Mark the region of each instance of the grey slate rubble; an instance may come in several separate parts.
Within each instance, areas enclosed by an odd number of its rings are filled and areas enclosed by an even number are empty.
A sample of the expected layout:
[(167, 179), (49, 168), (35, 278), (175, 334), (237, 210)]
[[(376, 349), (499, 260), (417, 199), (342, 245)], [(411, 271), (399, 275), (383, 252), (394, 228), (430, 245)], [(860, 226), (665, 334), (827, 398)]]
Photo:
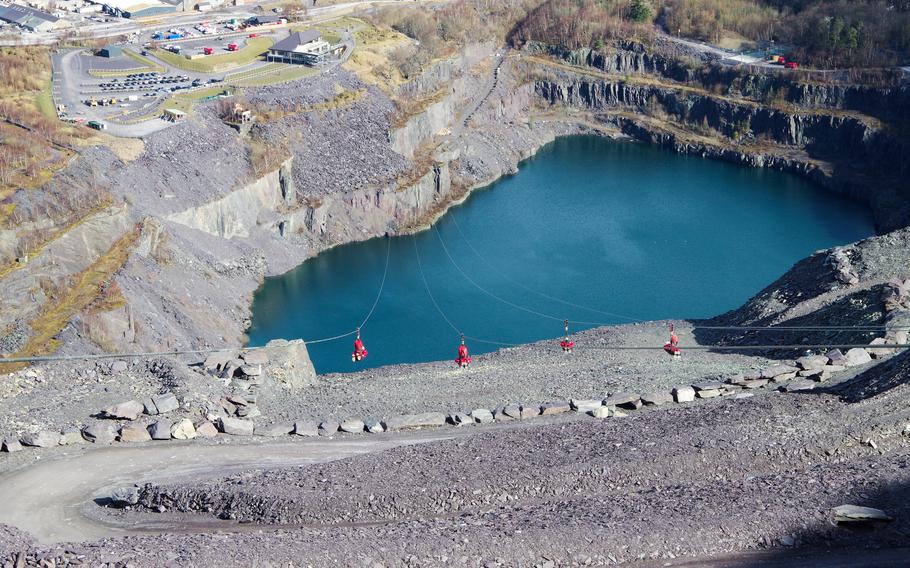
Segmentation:
[(172, 438), (179, 440), (185, 440), (194, 439), (197, 435), (195, 427), (190, 419), (184, 418), (173, 424), (170, 432)]
[(661, 391), (657, 392), (647, 393), (641, 396), (641, 400), (644, 405), (651, 406), (658, 406), (674, 402), (673, 401), (673, 395), (667, 391)]
[(445, 414), (438, 412), (429, 412), (420, 414), (400, 415), (391, 417), (385, 420), (384, 423), (387, 430), (391, 431), (414, 428), (426, 427), (443, 426), (446, 420)]
[(373, 418), (364, 420), (365, 429), (369, 433), (384, 433), (385, 429), (381, 421), (377, 419), (371, 419)]
[(82, 435), (87, 441), (98, 444), (109, 444), (114, 442), (116, 438), (116, 432), (113, 426), (109, 424), (100, 423), (96, 423), (86, 427), (82, 431)]
[(858, 523), (881, 522), (889, 522), (895, 520), (884, 511), (874, 508), (851, 505), (842, 505), (832, 509), (833, 518), (835, 522), (842, 523)]
[(829, 359), (831, 365), (837, 365), (844, 366), (846, 362), (846, 359), (843, 353), (840, 349), (834, 349), (829, 351), (825, 354)]
[(319, 433), (319, 427), (318, 422), (306, 420), (299, 420), (294, 423), (293, 433), (299, 436), (317, 436)]
[(46, 430), (35, 433), (26, 433), (20, 437), (20, 441), (24, 446), (28, 446), (46, 448), (58, 446), (60, 443), (60, 434)]
[(120, 430), (119, 437), (119, 441), (126, 443), (132, 443), (147, 442), (153, 440), (147, 428), (140, 424), (134, 423), (125, 425)]
[(114, 507), (121, 508), (136, 505), (139, 501), (140, 494), (138, 486), (133, 485), (131, 486), (124, 486), (115, 488), (108, 497), (110, 501), (110, 505)]
[(145, 408), (143, 404), (135, 400), (131, 400), (104, 408), (101, 413), (103, 417), (114, 419), (136, 420), (144, 412)]
[(171, 429), (173, 425), (170, 420), (163, 418), (156, 421), (148, 426), (148, 432), (153, 440), (171, 440)]
[(808, 379), (804, 379), (795, 379), (779, 388), (784, 392), (794, 392), (810, 390), (814, 389), (816, 387), (816, 383)]
[(601, 406), (588, 412), (592, 417), (600, 419), (607, 418), (613, 416), (616, 412), (614, 407), (610, 406)]
[(218, 422), (219, 430), (225, 434), (239, 436), (252, 436), (254, 431), (254, 423), (251, 421), (238, 418), (224, 417), (219, 417)]
[(151, 401), (156, 411), (155, 414), (163, 414), (179, 409), (179, 401), (173, 393), (168, 392), (161, 394), (155, 395), (151, 397)]
[(828, 357), (824, 355), (811, 355), (798, 358), (796, 362), (799, 367), (804, 370), (819, 370), (829, 363)]
[(876, 359), (887, 357), (895, 353), (895, 349), (886, 346), (888, 343), (886, 339), (882, 338), (875, 338), (870, 343), (870, 347), (866, 350)]
[(82, 435), (81, 431), (75, 427), (68, 427), (61, 430), (60, 437), (60, 445), (70, 445), (85, 444), (86, 442)]
[(262, 349), (256, 349), (258, 350), (248, 351), (240, 355), (240, 358), (244, 360), (249, 365), (269, 365), (269, 357), (267, 351)]
[(683, 386), (679, 387), (675, 387), (672, 392), (675, 399), (677, 403), (687, 402), (691, 402), (695, 400), (695, 389), (690, 386)]
[(603, 405), (601, 399), (571, 399), (570, 403), (573, 410), (580, 413), (587, 413)]
[(536, 417), (540, 415), (540, 406), (535, 404), (527, 405), (521, 405), (520, 418), (523, 420), (528, 419)]
[[(517, 404), (510, 404), (503, 407), (502, 414), (506, 417), (513, 419), (521, 419), (521, 405)], [(496, 416), (496, 412), (494, 415), (498, 420), (502, 419), (502, 416)]]
[(195, 426), (196, 432), (199, 437), (208, 438), (212, 438), (217, 436), (218, 432), (217, 428), (210, 420), (205, 420), (196, 423)]
[(754, 379), (752, 380), (747, 380), (742, 382), (741, 386), (745, 389), (752, 389), (759, 388), (763, 387), (771, 381), (768, 379)]
[(794, 376), (800, 369), (796, 367), (780, 364), (782, 365), (775, 365), (762, 370), (762, 378), (765, 378), (775, 380), (781, 380), (780, 377), (790, 375)]

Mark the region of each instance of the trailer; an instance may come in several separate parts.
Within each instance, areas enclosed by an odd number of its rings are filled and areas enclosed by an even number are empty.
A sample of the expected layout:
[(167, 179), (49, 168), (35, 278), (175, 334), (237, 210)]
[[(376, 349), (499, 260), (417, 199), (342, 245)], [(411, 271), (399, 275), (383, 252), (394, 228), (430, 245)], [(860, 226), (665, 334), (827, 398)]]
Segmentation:
[(92, 120), (87, 123), (87, 127), (100, 131), (102, 131), (107, 129), (107, 125), (103, 123), (98, 121)]

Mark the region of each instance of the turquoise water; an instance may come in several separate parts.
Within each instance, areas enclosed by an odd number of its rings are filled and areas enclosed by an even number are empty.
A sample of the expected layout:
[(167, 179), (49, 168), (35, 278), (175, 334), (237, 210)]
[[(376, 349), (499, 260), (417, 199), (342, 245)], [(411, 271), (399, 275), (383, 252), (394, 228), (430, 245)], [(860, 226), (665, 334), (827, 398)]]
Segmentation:
[[(274, 338), (323, 338), (351, 331), (366, 317), (378, 292), (389, 251), (388, 276), (375, 311), (362, 330), (369, 357), (357, 366), (349, 360), (353, 337), (310, 346), (310, 354), (319, 373), (340, 372), (381, 365), (455, 358), (460, 330), (468, 335), (472, 354), (498, 349), (499, 345), (476, 340), (522, 343), (561, 335), (563, 318), (590, 323), (573, 325), (573, 329), (640, 319), (711, 317), (738, 306), (813, 251), (873, 235), (872, 215), (864, 205), (834, 195), (792, 175), (674, 154), (652, 146), (585, 135), (558, 139), (522, 165), (519, 174), (498, 181), (443, 217), (434, 228), (412, 237), (382, 238), (335, 248), (282, 276), (267, 279), (254, 298), (249, 344), (261, 345)], [(420, 266), (439, 309), (435, 307), (424, 285)]]

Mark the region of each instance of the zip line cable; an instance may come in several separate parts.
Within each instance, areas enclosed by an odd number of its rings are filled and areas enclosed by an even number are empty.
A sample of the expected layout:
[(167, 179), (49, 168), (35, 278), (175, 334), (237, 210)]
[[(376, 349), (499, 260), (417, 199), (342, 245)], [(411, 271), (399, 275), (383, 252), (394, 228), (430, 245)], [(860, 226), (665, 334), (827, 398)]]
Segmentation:
[(510, 277), (503, 272), (481, 254), (468, 239), (453, 215), (450, 219), (463, 240), (470, 249), (479, 259), (501, 277), (512, 284), (532, 293), (549, 300), (557, 302), (572, 307), (580, 309), (626, 320), (632, 323), (638, 323), (646, 321), (642, 319), (611, 312), (601, 310), (562, 299), (533, 289)]
[(383, 291), (388, 271), (391, 248), (391, 238), (387, 237), (386, 239), (388, 244), (384, 270), (379, 290), (371, 308), (367, 315), (358, 328), (363, 328), (372, 316), (377, 306)]

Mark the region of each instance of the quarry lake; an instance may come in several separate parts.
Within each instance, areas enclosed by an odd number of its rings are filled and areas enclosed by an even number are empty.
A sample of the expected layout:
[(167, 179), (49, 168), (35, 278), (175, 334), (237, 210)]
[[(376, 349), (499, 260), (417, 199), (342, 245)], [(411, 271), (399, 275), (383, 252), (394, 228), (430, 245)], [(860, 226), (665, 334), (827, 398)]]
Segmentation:
[(334, 248), (281, 276), (267, 279), (255, 296), (248, 344), (258, 347), (275, 338), (317, 339), (346, 333), (357, 327), (369, 313), (382, 281), (388, 251), (388, 274), (377, 306), (361, 332), (370, 356), (360, 364), (351, 363), (353, 337), (308, 346), (318, 373), (342, 372), (388, 364), (454, 359), (459, 339), (456, 328), (467, 335), (472, 354), (498, 349), (496, 342), (520, 343), (561, 336), (563, 318), (588, 324), (572, 324), (572, 330), (639, 320), (710, 317), (737, 307), (813, 251), (873, 235), (872, 215), (864, 205), (831, 193), (793, 175), (678, 155), (652, 146), (589, 136), (559, 138), (521, 166), (519, 173), (472, 195), (464, 205), (452, 209), (431, 229), (411, 237), (381, 238)]

